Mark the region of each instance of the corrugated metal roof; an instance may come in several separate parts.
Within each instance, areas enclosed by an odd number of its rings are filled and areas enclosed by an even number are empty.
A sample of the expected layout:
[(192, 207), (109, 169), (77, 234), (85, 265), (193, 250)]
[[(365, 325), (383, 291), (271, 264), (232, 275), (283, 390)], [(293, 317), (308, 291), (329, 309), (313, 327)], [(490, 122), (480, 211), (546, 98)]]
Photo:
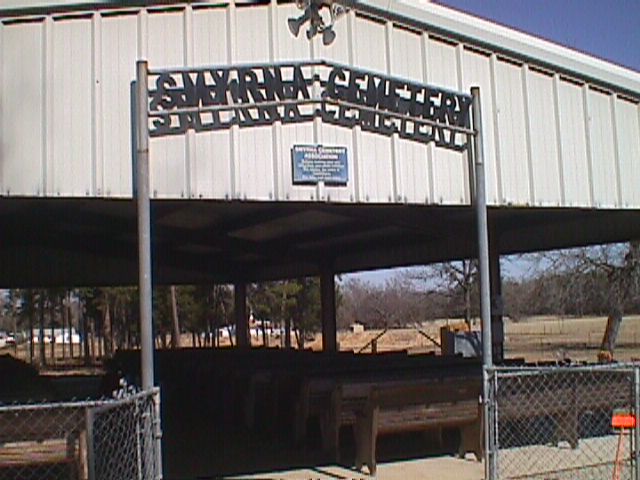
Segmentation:
[[(4, 13), (9, 12), (27, 11), (28, 10), (40, 9), (44, 11), (51, 9), (82, 8), (92, 8), (99, 5), (107, 5), (111, 4), (115, 6), (126, 4), (132, 2), (114, 1), (110, 2), (106, 1), (92, 0), (80, 2), (76, 0), (3, 0), (2, 5), (0, 5), (0, 12)], [(137, 2), (141, 3), (145, 2)]]
[[(628, 94), (636, 98), (640, 98), (640, 73), (525, 33), (434, 3), (403, 0), (345, 0), (354, 4), (355, 8), (378, 16), (440, 32), (454, 39), (461, 39), (480, 47), (484, 46), (496, 51), (501, 51), (515, 58), (560, 70), (579, 79), (591, 81), (618, 92)], [(0, 17), (10, 15), (83, 9), (90, 10), (98, 8), (117, 8), (131, 6), (145, 6), (175, 4), (182, 4), (186, 2), (125, 0), (112, 1), (90, 0), (86, 1), (68, 0), (4, 0), (0, 6)], [(268, 3), (264, 0), (236, 0), (236, 3)], [(188, 3), (219, 4), (228, 2), (193, 1)]]

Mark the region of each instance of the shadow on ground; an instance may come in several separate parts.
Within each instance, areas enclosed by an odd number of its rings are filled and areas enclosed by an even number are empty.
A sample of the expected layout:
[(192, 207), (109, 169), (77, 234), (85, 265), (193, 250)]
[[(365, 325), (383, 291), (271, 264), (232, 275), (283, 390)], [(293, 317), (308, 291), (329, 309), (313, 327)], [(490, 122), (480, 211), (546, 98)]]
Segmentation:
[[(351, 478), (333, 474), (325, 467), (337, 464), (354, 472), (355, 446), (352, 429), (346, 427), (341, 430), (341, 445), (339, 458), (322, 451), (319, 426), (315, 422), (310, 423), (306, 442), (297, 445), (293, 440), (289, 426), (275, 425), (267, 419), (263, 419), (255, 430), (251, 431), (242, 426), (235, 412), (227, 412), (228, 416), (222, 419), (212, 411), (206, 416), (202, 410), (202, 403), (174, 411), (165, 410), (163, 421), (163, 450), (166, 479), (175, 480), (209, 479), (227, 477), (240, 478), (267, 472), (304, 469), (315, 471), (324, 477)], [(443, 432), (443, 445), (430, 436), (420, 433), (398, 434), (378, 438), (378, 463), (421, 458), (446, 454), (453, 455), (457, 450), (459, 436), (456, 430)], [(169, 408), (173, 402), (165, 401), (164, 405)]]

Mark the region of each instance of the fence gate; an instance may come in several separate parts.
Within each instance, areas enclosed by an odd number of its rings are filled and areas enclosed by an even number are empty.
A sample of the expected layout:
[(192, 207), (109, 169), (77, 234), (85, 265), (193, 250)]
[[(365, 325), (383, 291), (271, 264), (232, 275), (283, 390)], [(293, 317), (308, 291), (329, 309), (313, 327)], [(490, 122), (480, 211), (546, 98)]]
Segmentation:
[(148, 391), (127, 395), (123, 398), (91, 401), (0, 406), (0, 480), (158, 480), (162, 478), (160, 440), (159, 389), (153, 389)]
[(542, 480), (640, 480), (637, 457), (638, 431), (635, 427), (638, 411), (639, 367), (619, 366), (520, 368), (488, 368), (486, 377), (489, 384), (489, 476), (491, 480), (523, 479)]
[(159, 420), (156, 409), (158, 392), (154, 390), (152, 394), (138, 394), (119, 401), (115, 401), (96, 406), (87, 410), (88, 474), (88, 480), (155, 480), (161, 478), (159, 469), (160, 461), (158, 445)]

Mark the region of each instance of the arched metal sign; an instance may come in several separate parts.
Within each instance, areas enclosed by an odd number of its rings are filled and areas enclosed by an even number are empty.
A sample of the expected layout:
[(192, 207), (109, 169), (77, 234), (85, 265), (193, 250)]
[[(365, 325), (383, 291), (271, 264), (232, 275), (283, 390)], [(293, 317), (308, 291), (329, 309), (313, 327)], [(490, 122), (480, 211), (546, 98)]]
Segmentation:
[(153, 70), (148, 71), (150, 89), (148, 93), (149, 133), (152, 137), (183, 134), (190, 129), (199, 132), (225, 130), (233, 126), (246, 127), (307, 122), (319, 117), (323, 122), (349, 128), (358, 126), (363, 130), (387, 136), (397, 134), (401, 138), (425, 144), (434, 142), (436, 146), (459, 151), (467, 149), (466, 137), (471, 134), (470, 119), (471, 96), (334, 63), (318, 61), (310, 62), (212, 67), (193, 69)]

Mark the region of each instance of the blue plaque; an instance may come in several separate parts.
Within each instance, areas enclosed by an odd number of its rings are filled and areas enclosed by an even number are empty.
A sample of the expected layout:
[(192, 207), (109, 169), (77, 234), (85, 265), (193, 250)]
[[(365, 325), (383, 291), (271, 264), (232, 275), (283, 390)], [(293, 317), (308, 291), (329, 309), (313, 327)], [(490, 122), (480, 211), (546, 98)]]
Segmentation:
[(313, 185), (322, 182), (329, 185), (346, 185), (348, 182), (348, 174), (347, 151), (346, 147), (327, 146), (315, 145), (296, 145), (292, 148), (293, 180), (293, 184)]

